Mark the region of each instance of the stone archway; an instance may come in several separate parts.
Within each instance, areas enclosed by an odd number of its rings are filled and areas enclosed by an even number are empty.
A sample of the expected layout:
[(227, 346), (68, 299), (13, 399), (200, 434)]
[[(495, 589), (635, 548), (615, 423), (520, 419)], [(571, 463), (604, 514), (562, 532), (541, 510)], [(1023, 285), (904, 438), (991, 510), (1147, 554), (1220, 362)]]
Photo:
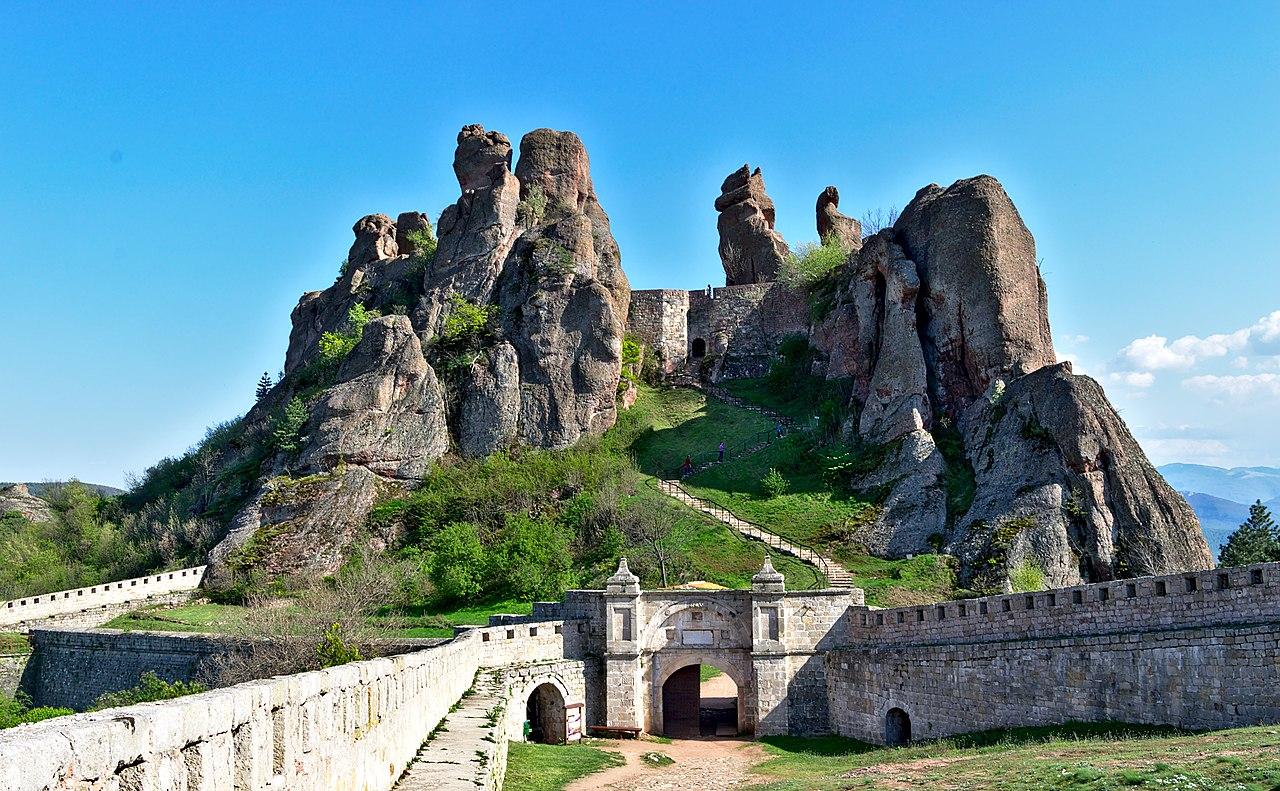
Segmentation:
[(691, 356), (696, 359), (704, 358), (706, 354), (706, 341), (701, 338), (696, 338), (692, 341), (691, 348)]
[(911, 724), (909, 715), (901, 708), (893, 707), (887, 712), (885, 720), (885, 745), (890, 746), (905, 746), (911, 742)]
[[(738, 735), (743, 729), (743, 692), (729, 674), (721, 670), (717, 677), (706, 682), (702, 681), (701, 668), (715, 666), (699, 663), (686, 665), (670, 673), (661, 686), (661, 734), (670, 738), (729, 737)], [(723, 686), (722, 681), (732, 685), (733, 695), (726, 698), (708, 696), (705, 691), (715, 686)]]
[(559, 688), (554, 683), (546, 682), (535, 687), (529, 695), (526, 703), (527, 741), (551, 744), (560, 744), (566, 742), (566, 711), (565, 700)]

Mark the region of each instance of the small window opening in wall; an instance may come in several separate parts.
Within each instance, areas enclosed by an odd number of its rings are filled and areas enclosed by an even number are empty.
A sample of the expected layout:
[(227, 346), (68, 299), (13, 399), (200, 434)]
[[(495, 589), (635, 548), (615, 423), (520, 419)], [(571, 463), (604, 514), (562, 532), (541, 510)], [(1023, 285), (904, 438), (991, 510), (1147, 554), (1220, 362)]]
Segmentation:
[(585, 633), (585, 624), (581, 623), (577, 623), (577, 630), (578, 634)]
[(967, 614), (967, 609), (965, 603), (958, 603), (958, 617), (965, 617)]
[(1263, 584), (1263, 571), (1260, 569), (1253, 569), (1251, 572), (1251, 584), (1256, 585)]
[(1230, 581), (1229, 574), (1225, 573), (1221, 573), (1217, 575), (1217, 588), (1220, 590), (1224, 590), (1230, 588)]
[(916, 610), (917, 622), (923, 622), (925, 618), (925, 613), (923, 609)]
[(905, 612), (897, 612), (897, 621), (900, 625), (905, 622)]
[(168, 579), (173, 579), (174, 577), (175, 576), (171, 573), (168, 575)]
[(705, 356), (706, 352), (706, 341), (701, 338), (697, 338), (692, 341), (691, 354), (693, 358), (701, 358)]
[(1193, 577), (1184, 577), (1185, 591), (1189, 593), (1195, 592), (1198, 588), (1197, 578)]
[(1160, 580), (1155, 582), (1155, 592), (1157, 596), (1167, 596), (1167, 586), (1165, 581)]
[(1025, 597), (1025, 610), (1035, 610), (1035, 597), (1030, 595)]
[(979, 613), (984, 615), (988, 614), (988, 602), (979, 602)]
[(64, 599), (68, 599), (70, 597), (70, 593), (68, 592), (69, 593), (64, 593)]
[(946, 619), (946, 610), (945, 606), (939, 606), (936, 608), (937, 620), (941, 621)]
[(1137, 589), (1136, 584), (1129, 583), (1131, 584), (1126, 584), (1126, 596), (1130, 598), (1136, 597), (1137, 593)]
[(1072, 600), (1073, 604), (1083, 604), (1083, 591), (1076, 590), (1072, 592)]
[(515, 629), (507, 629), (506, 632), (506, 639), (514, 639), (515, 635)]
[(556, 625), (554, 628), (554, 633), (558, 635), (562, 634), (563, 632), (562, 625)]
[(884, 614), (877, 614), (876, 619), (876, 625), (880, 626), (884, 625)]
[(491, 636), (489, 633), (485, 632), (486, 633), (482, 633), (482, 642), (489, 642), (491, 638)]
[(96, 587), (92, 587), (90, 590), (91, 593), (96, 593)]
[(1047, 596), (1047, 606), (1051, 608), (1057, 606), (1056, 594), (1050, 592)]
[(538, 632), (538, 627), (532, 625), (529, 629), (529, 636), (537, 636)]
[(1001, 599), (1002, 609), (1003, 612), (1011, 612), (1012, 609), (1011, 600), (1007, 599)]
[(14, 605), (12, 601), (11, 601), (7, 603), (7, 608), (13, 608)]
[(39, 599), (38, 597), (33, 600), (33, 604), (37, 604), (40, 603), (40, 597)]
[(123, 587), (123, 583), (118, 583), (117, 585), (117, 589), (122, 589)]
[(133, 580), (129, 582), (131, 587), (136, 586), (137, 582), (137, 580)]
[(865, 613), (861, 617), (861, 621), (863, 626), (869, 625), (869, 615)]
[(1099, 601), (1103, 602), (1107, 602), (1110, 597), (1110, 590), (1106, 587), (1099, 589)]

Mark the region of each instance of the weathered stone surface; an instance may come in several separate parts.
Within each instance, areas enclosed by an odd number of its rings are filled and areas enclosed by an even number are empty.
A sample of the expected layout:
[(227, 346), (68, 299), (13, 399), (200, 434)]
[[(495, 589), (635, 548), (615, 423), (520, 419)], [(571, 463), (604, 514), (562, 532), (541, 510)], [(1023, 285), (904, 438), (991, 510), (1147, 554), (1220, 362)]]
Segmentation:
[(748, 164), (726, 177), (722, 185), (722, 193), (714, 204), (718, 212), (719, 252), (726, 275), (726, 285), (738, 285), (776, 280), (778, 271), (789, 254), (789, 248), (780, 234), (775, 231), (775, 211), (773, 202), (766, 193), (763, 178), (758, 168), (753, 172)]
[(870, 554), (883, 557), (898, 557), (930, 550), (932, 542), (945, 541), (947, 518), (946, 495), (941, 482), (945, 463), (931, 434), (924, 430), (915, 430), (894, 441), (880, 466), (874, 471), (851, 481), (851, 488), (867, 494), (886, 489), (879, 516), (850, 538)]
[(0, 515), (15, 511), (19, 513), (25, 518), (33, 522), (47, 522), (53, 519), (53, 513), (48, 503), (42, 499), (31, 494), (27, 486), (21, 482), (0, 488)]
[(306, 470), (324, 471), (342, 463), (362, 466), (381, 476), (405, 479), (420, 479), (449, 446), (443, 389), (430, 365), (425, 361), (420, 343), (407, 316), (387, 316), (368, 323), (360, 341), (338, 370), (339, 383), (324, 393), (312, 411), (311, 422), (315, 427), (300, 461)]
[(1009, 382), (1001, 396), (978, 399), (964, 415), (962, 424), (968, 456), (976, 473), (977, 495), (953, 539), (954, 551), (973, 568), (978, 558), (1006, 561), (1010, 568), (1028, 559), (1045, 571), (1049, 585), (1058, 586), (1138, 575), (1210, 568), (1213, 561), (1194, 512), (1154, 469), (1094, 379), (1072, 374), (1068, 363), (1049, 366)]
[(372, 214), (362, 218), (352, 227), (356, 238), (349, 251), (347, 260), (349, 267), (356, 267), (377, 261), (396, 257), (399, 253), (397, 245), (397, 231), (395, 223), (387, 216), (382, 214)]
[(836, 186), (827, 186), (818, 197), (816, 208), (816, 225), (819, 239), (824, 242), (833, 237), (847, 250), (856, 252), (862, 246), (862, 230), (860, 224), (856, 219), (846, 216), (838, 211), (839, 195)]
[(504, 334), (517, 353), (521, 387), (519, 438), (533, 447), (564, 447), (585, 435), (603, 432), (616, 421), (616, 390), (621, 370), (621, 348), (630, 290), (606, 216), (596, 198), (590, 178), (586, 152), (576, 134), (543, 129), (531, 132), (522, 139), (517, 174), (525, 199), (533, 185), (539, 185), (549, 201), (545, 217), (521, 234), (504, 266), (497, 294)]
[(468, 458), (482, 457), (510, 445), (516, 440), (519, 422), (521, 397), (518, 361), (516, 351), (509, 343), (502, 342), (465, 371), (459, 391), (460, 404), (458, 409), (457, 432), (459, 453)]
[(860, 263), (870, 264), (874, 271), (876, 314), (879, 318), (879, 344), (874, 357), (874, 370), (860, 417), (859, 432), (866, 441), (881, 444), (928, 427), (931, 421), (926, 365), (920, 344), (916, 320), (917, 298), (920, 286), (914, 263), (903, 256), (901, 249), (880, 234), (869, 240), (867, 255), (860, 256)]
[(520, 195), (519, 181), (510, 170), (511, 144), (502, 133), (485, 131), (478, 125), (463, 127), (458, 137), (454, 168), (462, 193), (457, 202), (445, 209), (440, 218), (437, 254), (425, 278), (425, 295), (415, 313), (415, 323), (426, 338), (439, 333), (449, 312), (451, 296), (455, 294), (475, 303), (483, 304), (490, 301), (495, 284), (517, 234), (516, 216)]
[(920, 190), (893, 226), (895, 239), (916, 265), (922, 284), (925, 354), (933, 376), (933, 403), (955, 419), (996, 377), (1013, 378), (1055, 361), (1048, 320), (1046, 291), (1037, 266), (1034, 240), (998, 180), (984, 175), (957, 182), (944, 190), (934, 184)]

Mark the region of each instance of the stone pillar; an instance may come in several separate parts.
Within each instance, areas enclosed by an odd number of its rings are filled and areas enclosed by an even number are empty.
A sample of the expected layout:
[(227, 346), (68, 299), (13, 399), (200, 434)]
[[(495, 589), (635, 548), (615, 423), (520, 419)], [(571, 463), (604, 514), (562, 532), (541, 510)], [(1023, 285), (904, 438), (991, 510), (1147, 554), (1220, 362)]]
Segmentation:
[(756, 691), (755, 732), (757, 736), (784, 734), (788, 732), (788, 680), (786, 646), (787, 627), (784, 606), (785, 584), (783, 575), (774, 569), (767, 555), (763, 567), (752, 579), (752, 654)]
[(640, 591), (639, 578), (629, 571), (626, 559), (622, 558), (615, 574), (606, 581), (605, 597), (606, 639), (605, 671), (606, 695), (606, 727), (644, 729), (644, 720), (641, 704), (640, 654), (639, 645), (641, 626), (639, 619), (639, 603)]

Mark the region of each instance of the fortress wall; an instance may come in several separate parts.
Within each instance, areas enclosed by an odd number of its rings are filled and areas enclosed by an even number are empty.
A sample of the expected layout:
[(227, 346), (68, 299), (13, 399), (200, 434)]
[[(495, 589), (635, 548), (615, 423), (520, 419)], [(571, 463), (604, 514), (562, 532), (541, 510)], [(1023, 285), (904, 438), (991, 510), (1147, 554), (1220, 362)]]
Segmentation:
[(688, 342), (686, 332), (690, 293), (684, 290), (664, 289), (631, 291), (627, 330), (641, 338), (658, 352), (663, 362), (664, 372), (668, 373), (685, 364), (688, 354)]
[(268, 679), (163, 702), (64, 717), (0, 732), (0, 787), (10, 791), (42, 791), (71, 781), (142, 791), (218, 791), (232, 787), (242, 791), (330, 788), (391, 789), (430, 732), (472, 683), (478, 668), (557, 660), (578, 650), (576, 632), (557, 621), (531, 624), (470, 629), (446, 644), (413, 653), (349, 664), (320, 671)]
[(76, 589), (0, 602), (0, 630), (26, 632), (34, 628), (54, 625), (87, 627), (98, 626), (125, 612), (147, 603), (171, 604), (186, 600), (198, 588), (206, 567), (200, 566)]
[(698, 338), (705, 340), (707, 354), (716, 354), (723, 358), (718, 378), (734, 378), (760, 376), (765, 373), (781, 342), (788, 334), (808, 334), (809, 312), (806, 297), (779, 283), (770, 282), (714, 288), (710, 297), (704, 292), (689, 292), (688, 337), (690, 345)]
[(1280, 620), (1280, 562), (1106, 582), (1033, 593), (1008, 594), (930, 605), (859, 611), (850, 621), (848, 643), (911, 644), (945, 642), (977, 642), (1068, 635), (1088, 636), (1220, 624), (1271, 622)]
[(1280, 721), (1280, 672), (1276, 660), (1280, 637), (1280, 624), (1158, 629), (1146, 632), (950, 644), (900, 646), (887, 645), (841, 649), (826, 656), (832, 727), (839, 735), (884, 744), (887, 713), (898, 707), (910, 716), (912, 739), (926, 739), (996, 728), (1053, 724), (1069, 721), (1118, 721), (1213, 729)]
[(21, 681), (31, 656), (30, 654), (15, 654), (11, 655), (0, 655), (0, 696), (13, 698), (20, 687)]

